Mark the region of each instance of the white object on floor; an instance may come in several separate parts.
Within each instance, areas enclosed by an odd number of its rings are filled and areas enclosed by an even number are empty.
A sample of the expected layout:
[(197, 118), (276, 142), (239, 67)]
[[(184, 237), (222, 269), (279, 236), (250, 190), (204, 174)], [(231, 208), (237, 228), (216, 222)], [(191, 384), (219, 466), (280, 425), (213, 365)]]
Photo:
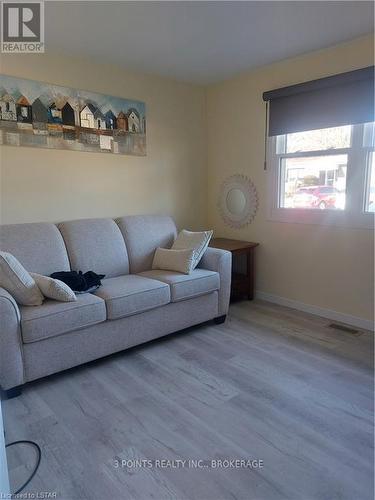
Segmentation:
[(1, 408), (1, 400), (0, 402), (0, 497), (5, 499), (6, 498), (10, 498), (10, 491), (8, 471), (6, 454), (4, 436), (3, 422)]

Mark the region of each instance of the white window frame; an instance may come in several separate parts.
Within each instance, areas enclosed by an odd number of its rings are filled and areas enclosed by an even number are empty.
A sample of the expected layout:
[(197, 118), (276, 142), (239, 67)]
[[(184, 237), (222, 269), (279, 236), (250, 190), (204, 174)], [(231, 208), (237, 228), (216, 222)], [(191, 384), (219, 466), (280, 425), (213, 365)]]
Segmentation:
[[(365, 210), (366, 211), (367, 204), (369, 204), (370, 197), (371, 179), (371, 166), (372, 162), (370, 160), (371, 156), (375, 156), (375, 148), (371, 149), (370, 150), (368, 154), (368, 165), (366, 175), (365, 196), (364, 200)], [(369, 213), (371, 212), (367, 212), (365, 213)]]
[[(269, 137), (267, 145), (268, 201), (269, 220), (277, 222), (312, 224), (369, 229), (374, 229), (374, 213), (364, 211), (367, 194), (367, 186), (369, 171), (369, 164), (370, 152), (374, 150), (374, 141), (369, 142), (369, 146), (364, 145), (365, 124), (352, 125), (351, 146), (348, 148), (322, 150), (305, 152), (276, 154), (278, 137)], [(348, 155), (346, 186), (346, 202), (344, 210), (321, 209), (285, 208), (279, 206), (281, 174), (281, 160), (285, 158), (338, 155), (343, 154)]]

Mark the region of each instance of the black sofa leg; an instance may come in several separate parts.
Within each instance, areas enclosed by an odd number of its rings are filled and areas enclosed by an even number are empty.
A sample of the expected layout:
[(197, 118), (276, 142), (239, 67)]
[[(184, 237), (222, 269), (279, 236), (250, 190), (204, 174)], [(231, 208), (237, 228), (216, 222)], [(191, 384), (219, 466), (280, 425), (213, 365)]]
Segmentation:
[(226, 319), (226, 315), (224, 315), (214, 318), (214, 323), (217, 324), (222, 324), (224, 323)]
[(20, 396), (22, 393), (22, 386), (19, 386), (6, 390), (3, 391), (4, 397), (4, 399), (11, 399)]

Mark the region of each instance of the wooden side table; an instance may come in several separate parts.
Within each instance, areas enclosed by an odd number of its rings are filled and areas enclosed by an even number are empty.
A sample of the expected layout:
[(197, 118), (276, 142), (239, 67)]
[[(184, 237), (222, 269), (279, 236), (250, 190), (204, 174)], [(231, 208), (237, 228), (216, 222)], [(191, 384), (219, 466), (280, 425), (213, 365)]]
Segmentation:
[[(258, 243), (222, 238), (213, 238), (209, 245), (210, 247), (222, 249), (230, 251), (232, 254), (232, 273), (231, 298), (245, 296), (250, 300), (254, 299), (255, 268), (254, 264), (255, 260), (255, 248), (260, 244)], [(246, 272), (239, 272), (236, 265), (236, 257), (245, 255), (246, 261)]]

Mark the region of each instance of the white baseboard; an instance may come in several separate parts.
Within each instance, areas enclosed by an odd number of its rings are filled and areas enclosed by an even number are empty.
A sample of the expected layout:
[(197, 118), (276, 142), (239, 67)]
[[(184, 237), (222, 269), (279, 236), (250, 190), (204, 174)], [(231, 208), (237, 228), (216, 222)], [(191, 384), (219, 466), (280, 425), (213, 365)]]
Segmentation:
[(256, 290), (256, 298), (280, 305), (288, 307), (326, 318), (363, 329), (374, 331), (374, 323), (370, 320), (365, 319), (328, 309), (323, 308), (286, 298), (260, 291)]

